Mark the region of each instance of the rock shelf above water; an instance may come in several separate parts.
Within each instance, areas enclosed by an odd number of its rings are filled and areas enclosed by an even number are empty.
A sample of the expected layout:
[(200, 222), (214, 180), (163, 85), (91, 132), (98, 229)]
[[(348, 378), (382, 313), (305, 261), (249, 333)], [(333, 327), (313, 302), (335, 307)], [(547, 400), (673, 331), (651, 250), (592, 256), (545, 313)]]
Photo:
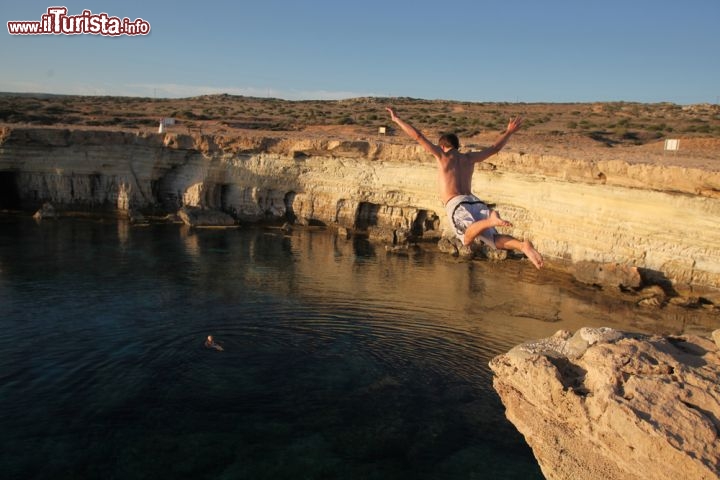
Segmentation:
[(506, 409), (506, 416), (525, 437), (548, 479), (715, 479), (720, 473), (720, 330), (713, 333), (714, 340), (696, 336), (647, 336), (624, 333), (609, 329), (584, 328), (574, 333), (560, 331), (552, 337), (520, 345), (492, 360), (489, 365), (494, 374), (493, 384)]

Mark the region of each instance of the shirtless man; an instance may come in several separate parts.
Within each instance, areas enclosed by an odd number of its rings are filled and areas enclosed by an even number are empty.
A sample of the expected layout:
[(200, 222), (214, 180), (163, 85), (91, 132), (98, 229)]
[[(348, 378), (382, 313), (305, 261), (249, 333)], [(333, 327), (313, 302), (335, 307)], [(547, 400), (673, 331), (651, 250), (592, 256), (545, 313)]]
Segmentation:
[(459, 153), (459, 140), (455, 134), (446, 134), (440, 137), (438, 145), (433, 144), (421, 132), (397, 116), (393, 108), (387, 107), (391, 120), (437, 159), (439, 186), (441, 198), (456, 235), (464, 245), (469, 245), (478, 237), (492, 248), (521, 251), (539, 270), (543, 265), (543, 258), (529, 240), (521, 241), (509, 235), (497, 233), (496, 226), (512, 226), (511, 223), (501, 218), (496, 210), (492, 210), (470, 191), (475, 164), (483, 161), (497, 153), (505, 146), (511, 135), (519, 129), (523, 118), (517, 117), (510, 121), (506, 130), (493, 145), (480, 151), (465, 153)]

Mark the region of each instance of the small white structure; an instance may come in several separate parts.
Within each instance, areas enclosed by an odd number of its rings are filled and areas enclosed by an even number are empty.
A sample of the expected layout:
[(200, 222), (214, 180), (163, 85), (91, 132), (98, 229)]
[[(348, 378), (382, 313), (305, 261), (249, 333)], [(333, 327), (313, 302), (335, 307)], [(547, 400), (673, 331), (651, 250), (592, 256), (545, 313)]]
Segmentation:
[(387, 130), (385, 126), (380, 126), (378, 130), (378, 134), (383, 135), (385, 135), (387, 132)]
[(664, 145), (664, 150), (667, 151), (672, 151), (676, 153), (679, 149), (680, 141), (679, 139), (666, 139)]
[(175, 125), (176, 121), (175, 119), (170, 117), (167, 117), (160, 120), (158, 133), (164, 133), (167, 126)]

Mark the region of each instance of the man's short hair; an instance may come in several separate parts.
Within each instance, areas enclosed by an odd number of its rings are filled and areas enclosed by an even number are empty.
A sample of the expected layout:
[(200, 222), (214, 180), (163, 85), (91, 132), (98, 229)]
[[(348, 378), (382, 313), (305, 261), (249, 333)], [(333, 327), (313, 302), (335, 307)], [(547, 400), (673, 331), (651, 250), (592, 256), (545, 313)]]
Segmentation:
[(459, 149), (459, 140), (456, 134), (452, 133), (444, 134), (440, 137), (439, 142), (438, 142), (441, 147)]

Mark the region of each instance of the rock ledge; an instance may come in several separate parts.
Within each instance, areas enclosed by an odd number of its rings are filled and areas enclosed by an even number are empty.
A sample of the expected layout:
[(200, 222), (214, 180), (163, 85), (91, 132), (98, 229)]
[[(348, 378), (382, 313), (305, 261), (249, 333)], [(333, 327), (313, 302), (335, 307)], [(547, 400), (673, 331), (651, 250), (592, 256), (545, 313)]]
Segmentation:
[(517, 346), (507, 353), (494, 358), (490, 363), (494, 375), (493, 383), (505, 406), (507, 417), (525, 437), (532, 449), (545, 476), (550, 479), (674, 479), (678, 478), (713, 479), (720, 475), (720, 354), (716, 341), (696, 336), (646, 336), (624, 333), (606, 328), (595, 329), (585, 328), (575, 333), (561, 331), (549, 338)]

